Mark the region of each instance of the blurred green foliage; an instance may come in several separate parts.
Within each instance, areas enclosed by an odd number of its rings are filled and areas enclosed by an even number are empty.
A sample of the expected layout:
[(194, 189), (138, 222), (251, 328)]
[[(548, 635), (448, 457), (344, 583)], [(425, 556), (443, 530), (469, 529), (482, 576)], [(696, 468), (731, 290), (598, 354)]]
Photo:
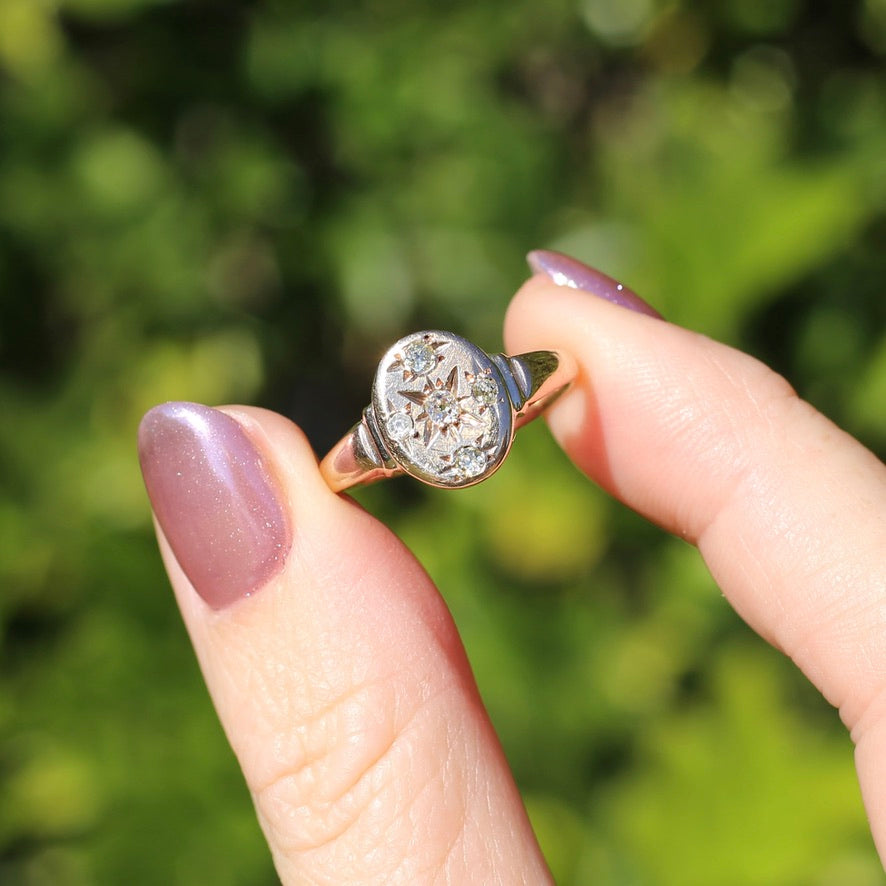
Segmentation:
[[(747, 349), (776, 366), (807, 397), (881, 454), (886, 450), (886, 2), (873, 0), (826, 4), (803, 0), (576, 0), (471, 2), (296, 0), (0, 0), (0, 794), (0, 882), (7, 884), (256, 884), (276, 881), (239, 775), (214, 718), (157, 556), (134, 454), (135, 427), (145, 409), (163, 399), (258, 402), (294, 416), (322, 453), (364, 406), (375, 361), (385, 345), (414, 327), (449, 327), (495, 350), (506, 300), (526, 274), (521, 255), (534, 246), (560, 247), (624, 279), (672, 319)], [(752, 636), (721, 598), (694, 551), (634, 517), (579, 479), (540, 424), (527, 429), (504, 470), (479, 489), (449, 496), (397, 481), (360, 494), (419, 554), (449, 601), (552, 868), (560, 883), (863, 885), (883, 882), (854, 781), (851, 744), (834, 714), (779, 655)]]

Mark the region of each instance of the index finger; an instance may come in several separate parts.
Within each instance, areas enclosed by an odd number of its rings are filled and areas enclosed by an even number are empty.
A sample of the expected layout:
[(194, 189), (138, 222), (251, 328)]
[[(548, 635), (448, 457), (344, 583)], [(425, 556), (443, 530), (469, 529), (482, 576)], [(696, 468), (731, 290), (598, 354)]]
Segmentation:
[(736, 610), (758, 632), (789, 655), (837, 708), (854, 735), (862, 790), (882, 857), (886, 852), (886, 531), (886, 467), (870, 452), (798, 397), (787, 382), (755, 359), (699, 335), (536, 276), (516, 295), (506, 319), (506, 343), (511, 354), (541, 347), (569, 350), (581, 366), (578, 383), (549, 410), (551, 430), (577, 465), (604, 488), (657, 523), (697, 544), (712, 574)]

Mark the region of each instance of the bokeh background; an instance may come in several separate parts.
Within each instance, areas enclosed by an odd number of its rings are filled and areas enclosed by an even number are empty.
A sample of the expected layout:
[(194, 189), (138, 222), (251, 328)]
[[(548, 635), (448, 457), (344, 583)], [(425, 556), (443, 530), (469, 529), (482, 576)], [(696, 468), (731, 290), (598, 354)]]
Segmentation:
[[(211, 709), (157, 556), (133, 446), (138, 419), (154, 403), (169, 399), (263, 404), (295, 418), (321, 454), (359, 414), (378, 355), (391, 341), (416, 327), (448, 327), (495, 351), (508, 298), (527, 274), (522, 255), (533, 246), (563, 249), (625, 280), (671, 319), (751, 351), (785, 373), (801, 393), (883, 456), (886, 440), (886, 0), (366, 0), (0, 0), (0, 881), (4, 884), (270, 884), (277, 882), (237, 769)], [(480, 488), (450, 495), (399, 480), (358, 494), (407, 541), (437, 580), (453, 611), (552, 869), (562, 884), (761, 884), (866, 886), (885, 882), (867, 830), (853, 771), (852, 746), (837, 717), (785, 660), (751, 635), (722, 599), (693, 549), (630, 514), (580, 478), (538, 423), (525, 431), (505, 468)]]

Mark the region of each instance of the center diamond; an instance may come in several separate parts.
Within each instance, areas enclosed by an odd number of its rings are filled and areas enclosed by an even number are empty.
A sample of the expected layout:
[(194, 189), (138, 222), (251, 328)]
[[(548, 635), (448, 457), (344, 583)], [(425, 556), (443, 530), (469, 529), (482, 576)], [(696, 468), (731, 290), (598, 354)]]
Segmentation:
[(430, 421), (441, 427), (446, 427), (455, 423), (459, 418), (461, 411), (456, 397), (448, 390), (442, 389), (428, 394), (424, 406)]

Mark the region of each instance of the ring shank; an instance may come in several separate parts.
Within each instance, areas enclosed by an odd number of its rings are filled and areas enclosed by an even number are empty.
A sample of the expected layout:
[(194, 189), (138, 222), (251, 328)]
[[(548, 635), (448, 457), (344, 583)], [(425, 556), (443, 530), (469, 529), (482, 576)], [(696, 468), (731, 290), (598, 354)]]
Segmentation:
[[(561, 351), (535, 351), (511, 357), (496, 355), (491, 358), (503, 376), (514, 413), (513, 427), (515, 431), (541, 414), (568, 386), (576, 375), (576, 363), (570, 356)], [(371, 407), (366, 407), (362, 418), (330, 451), (320, 463), (320, 471), (330, 489), (337, 493), (358, 485), (366, 485), (405, 473), (403, 469), (392, 459), (378, 433)]]

